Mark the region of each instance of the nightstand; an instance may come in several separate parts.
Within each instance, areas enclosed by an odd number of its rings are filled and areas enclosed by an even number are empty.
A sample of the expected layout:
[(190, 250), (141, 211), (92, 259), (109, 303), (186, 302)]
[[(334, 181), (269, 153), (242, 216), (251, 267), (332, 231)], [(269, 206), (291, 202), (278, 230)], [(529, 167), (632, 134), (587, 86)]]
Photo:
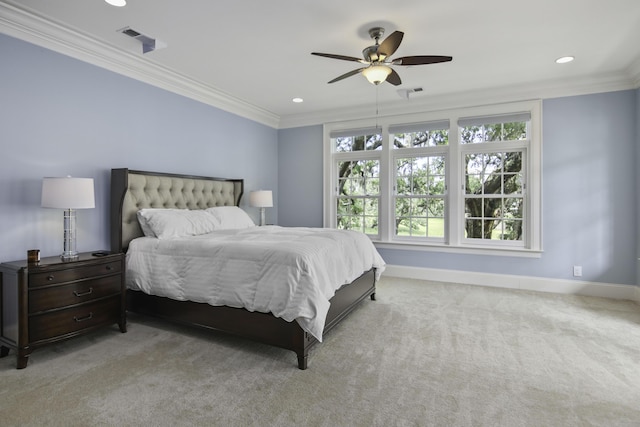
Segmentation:
[(33, 350), (41, 346), (77, 336), (111, 324), (117, 323), (121, 332), (126, 332), (125, 290), (125, 259), (123, 253), (115, 253), (102, 256), (94, 256), (90, 253), (82, 253), (75, 260), (63, 261), (59, 256), (43, 258), (39, 263), (29, 264), (25, 261), (8, 262), (0, 264), (0, 357), (7, 356), (11, 348), (17, 350), (17, 368), (21, 369), (27, 366), (29, 356)]

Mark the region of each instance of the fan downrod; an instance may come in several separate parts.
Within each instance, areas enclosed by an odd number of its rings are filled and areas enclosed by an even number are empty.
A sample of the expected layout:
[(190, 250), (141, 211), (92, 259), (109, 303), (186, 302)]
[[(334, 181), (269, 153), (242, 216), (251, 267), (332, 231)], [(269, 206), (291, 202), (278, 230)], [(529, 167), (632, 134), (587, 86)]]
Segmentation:
[(378, 44), (380, 37), (381, 39), (384, 34), (385, 30), (383, 27), (374, 27), (370, 29), (369, 28), (368, 34), (369, 32), (370, 37), (376, 41), (376, 44)]
[(371, 38), (375, 40), (375, 45), (369, 46), (363, 49), (362, 53), (365, 61), (372, 62), (379, 62), (379, 57), (378, 53), (379, 39), (384, 35), (385, 29), (381, 27), (374, 27), (370, 28), (368, 32)]

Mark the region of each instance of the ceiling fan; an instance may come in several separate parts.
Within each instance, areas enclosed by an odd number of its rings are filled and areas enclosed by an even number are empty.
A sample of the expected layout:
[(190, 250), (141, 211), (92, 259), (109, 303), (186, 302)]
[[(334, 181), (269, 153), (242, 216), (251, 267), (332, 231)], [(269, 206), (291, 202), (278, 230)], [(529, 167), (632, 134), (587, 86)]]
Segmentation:
[(432, 55), (410, 56), (403, 57), (391, 60), (389, 57), (397, 50), (405, 33), (399, 31), (395, 31), (390, 35), (380, 44), (379, 40), (384, 34), (384, 28), (380, 27), (374, 27), (369, 30), (369, 34), (375, 41), (375, 45), (365, 48), (362, 52), (364, 59), (348, 56), (316, 52), (312, 52), (313, 55), (348, 61), (358, 62), (367, 65), (366, 67), (358, 68), (335, 78), (327, 83), (333, 83), (354, 75), (361, 73), (373, 84), (377, 85), (385, 81), (397, 86), (402, 83), (398, 73), (389, 66), (392, 65), (399, 65), (404, 66), (430, 64), (450, 61), (454, 58), (450, 56), (436, 56)]

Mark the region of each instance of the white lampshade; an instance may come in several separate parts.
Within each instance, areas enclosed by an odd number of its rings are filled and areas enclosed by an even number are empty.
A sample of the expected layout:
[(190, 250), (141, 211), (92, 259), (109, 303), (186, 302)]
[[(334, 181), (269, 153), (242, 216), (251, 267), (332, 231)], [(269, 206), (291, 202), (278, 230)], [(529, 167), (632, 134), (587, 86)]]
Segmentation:
[(72, 209), (86, 209), (95, 207), (94, 182), (92, 178), (56, 177), (44, 177), (42, 185), (41, 206), (47, 208)]
[(367, 79), (371, 83), (377, 85), (385, 81), (387, 77), (392, 71), (390, 67), (383, 65), (373, 65), (363, 69), (362, 73)]
[(264, 208), (265, 207), (273, 207), (272, 191), (263, 190), (256, 191), (250, 192), (249, 198), (249, 202), (251, 206)]

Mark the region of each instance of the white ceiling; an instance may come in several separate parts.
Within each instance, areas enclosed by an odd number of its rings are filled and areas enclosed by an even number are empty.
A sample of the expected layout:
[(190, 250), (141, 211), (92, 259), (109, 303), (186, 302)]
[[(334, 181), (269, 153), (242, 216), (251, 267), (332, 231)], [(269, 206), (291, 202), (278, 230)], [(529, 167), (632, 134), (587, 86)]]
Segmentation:
[[(378, 97), (380, 115), (429, 108), (436, 108), (623, 89), (640, 87), (640, 0), (404, 0), (392, 1), (366, 0), (237, 0), (225, 2), (202, 0), (129, 0), (124, 8), (113, 7), (100, 0), (27, 0), (19, 1), (0, 1), (0, 31), (265, 123), (279, 128), (350, 118), (374, 116)], [(396, 30), (404, 31), (404, 40), (393, 57), (428, 54), (453, 56), (453, 62), (409, 67), (395, 66), (403, 82), (399, 87), (384, 83), (376, 88), (359, 75), (328, 85), (330, 79), (359, 67), (358, 63), (311, 56), (312, 50), (359, 57), (363, 48), (373, 44), (366, 31), (372, 26), (384, 26), (387, 35)], [(166, 43), (168, 47), (142, 55), (141, 43), (116, 31), (126, 26)], [(423, 88), (407, 99), (398, 95), (398, 89)], [(576, 61), (563, 65), (555, 64), (555, 58), (574, 54)], [(294, 97), (304, 98), (303, 104), (292, 103)]]

